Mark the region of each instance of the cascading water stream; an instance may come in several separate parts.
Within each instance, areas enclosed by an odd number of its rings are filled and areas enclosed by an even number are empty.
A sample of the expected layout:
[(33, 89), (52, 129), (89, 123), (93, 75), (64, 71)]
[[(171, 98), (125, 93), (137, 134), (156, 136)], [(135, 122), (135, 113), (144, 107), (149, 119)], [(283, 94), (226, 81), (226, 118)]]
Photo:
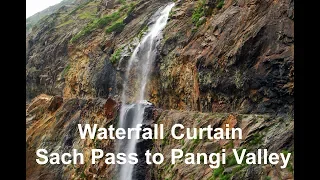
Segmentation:
[[(148, 81), (150, 70), (154, 61), (156, 57), (156, 48), (159, 42), (160, 38), (161, 32), (165, 26), (166, 26), (170, 11), (174, 5), (174, 3), (171, 3), (161, 8), (152, 16), (154, 18), (154, 22), (149, 28), (149, 32), (145, 35), (141, 41), (134, 50), (129, 60), (126, 71), (125, 78), (121, 100), (122, 104), (120, 112), (120, 118), (119, 127), (126, 129), (130, 127), (136, 127), (137, 124), (142, 124), (145, 108), (145, 104), (141, 103), (127, 105), (128, 98), (136, 102), (140, 102), (145, 100), (145, 94), (146, 86)], [(134, 131), (131, 139), (119, 140), (117, 144), (117, 151), (127, 153), (125, 154), (136, 153), (136, 147), (138, 140)], [(120, 166), (119, 173), (119, 180), (131, 180), (133, 176), (134, 165), (127, 163)], [(132, 94), (132, 90), (136, 90), (135, 94)], [(133, 74), (136, 76), (131, 77)], [(138, 84), (138, 88), (133, 86), (137, 86)]]

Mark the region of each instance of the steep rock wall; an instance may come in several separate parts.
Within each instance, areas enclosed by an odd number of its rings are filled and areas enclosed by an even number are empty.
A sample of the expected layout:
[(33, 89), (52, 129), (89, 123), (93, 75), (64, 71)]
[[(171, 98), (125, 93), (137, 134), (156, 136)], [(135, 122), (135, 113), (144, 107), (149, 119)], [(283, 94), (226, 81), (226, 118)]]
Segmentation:
[[(148, 88), (149, 100), (157, 106), (154, 122), (165, 123), (167, 131), (172, 124), (178, 122), (191, 127), (199, 127), (210, 124), (218, 127), (227, 121), (245, 129), (245, 139), (241, 141), (223, 141), (219, 142), (197, 141), (179, 141), (168, 138), (164, 141), (160, 140), (154, 141), (152, 152), (167, 152), (172, 148), (194, 147), (186, 149), (191, 152), (210, 151), (233, 147), (239, 148), (244, 147), (254, 150), (258, 148), (267, 148), (275, 152), (293, 152), (293, 77), (294, 73), (293, 62), (294, 35), (293, 28), (294, 23), (293, 0), (262, 1), (258, 0), (200, 0), (196, 1), (186, 0), (178, 0), (170, 15), (170, 19), (165, 29)], [(114, 175), (115, 166), (106, 166), (103, 161), (96, 165), (90, 165), (89, 155), (85, 161), (87, 165), (49, 166), (40, 166), (36, 164), (35, 150), (41, 148), (46, 148), (51, 151), (62, 152), (77, 148), (88, 154), (91, 148), (100, 148), (110, 152), (114, 151), (114, 141), (80, 140), (76, 125), (78, 123), (98, 124), (104, 126), (117, 123), (118, 108), (124, 74), (128, 60), (134, 48), (148, 28), (149, 18), (161, 6), (170, 1), (164, 0), (128, 0), (123, 3), (116, 0), (92, 0), (83, 2), (80, 6), (65, 6), (39, 21), (27, 36), (26, 63), (27, 115), (27, 179), (105, 179)], [(280, 170), (278, 166), (224, 166), (220, 173), (214, 171), (206, 165), (188, 166), (180, 163), (172, 167), (167, 161), (158, 166), (152, 166), (148, 172), (147, 179), (193, 179), (212, 179), (229, 177), (235, 179), (292, 179), (293, 169), (293, 158), (286, 170)]]
[[(226, 0), (222, 8), (217, 5), (219, 1), (179, 1), (173, 10), (171, 18), (164, 32), (165, 37), (161, 48), (159, 60), (155, 69), (156, 74), (151, 94), (154, 100), (160, 107), (178, 109), (187, 109), (208, 112), (221, 112), (234, 111), (246, 113), (280, 113), (293, 111), (293, 79), (294, 71), (293, 62), (294, 34), (293, 30), (294, 22), (293, 1), (288, 0), (272, 1), (238, 1)], [(197, 23), (193, 22), (196, 10), (200, 8), (204, 13)], [(198, 25), (199, 21), (202, 21), (202, 25)]]
[[(159, 107), (169, 109), (176, 109), (195, 110), (205, 112), (280, 113), (293, 113), (293, 97), (294, 91), (293, 77), (294, 73), (293, 60), (294, 34), (293, 29), (294, 23), (293, 0), (265, 1), (228, 0), (224, 1), (206, 0), (198, 1), (177, 1), (170, 15), (170, 19), (163, 33), (164, 38), (159, 49), (159, 54), (153, 70), (152, 79), (148, 89), (149, 99)], [(104, 97), (112, 96), (116, 98), (121, 94), (123, 78), (127, 61), (138, 41), (147, 29), (148, 19), (159, 7), (170, 1), (164, 0), (160, 1), (134, 0), (122, 4), (117, 1), (109, 1), (91, 0), (75, 8), (69, 7), (62, 7), (55, 13), (39, 22), (27, 38), (27, 99), (29, 100), (42, 93), (53, 95), (60, 95), (66, 98), (79, 97)], [(118, 18), (106, 23), (101, 23), (107, 16), (111, 16), (118, 12)], [(120, 29), (113, 32), (105, 32), (117, 21)]]
[[(292, 155), (286, 169), (281, 169), (282, 162), (275, 166), (269, 165), (236, 165), (231, 150), (232, 148), (241, 149), (246, 149), (251, 152), (265, 148), (274, 153), (290, 153), (294, 152), (293, 141), (293, 119), (288, 116), (279, 117), (270, 115), (223, 113), (204, 113), (193, 111), (165, 110), (149, 108), (147, 115), (151, 123), (164, 124), (164, 139), (158, 139), (151, 142), (141, 141), (138, 146), (138, 151), (145, 152), (148, 148), (153, 153), (159, 152), (165, 155), (165, 160), (161, 165), (137, 166), (135, 176), (139, 179), (173, 179), (241, 179), (293, 179), (294, 159)], [(77, 124), (96, 124), (100, 127), (108, 128), (112, 124), (115, 128), (118, 122), (119, 110), (119, 103), (111, 99), (104, 99), (100, 98), (88, 99), (73, 98), (65, 100), (57, 96), (50, 96), (42, 94), (33, 99), (27, 107), (26, 158), (27, 179), (31, 180), (54, 179), (107, 179), (116, 178), (116, 165), (105, 165), (104, 158), (95, 164), (91, 164), (91, 149), (101, 149), (105, 152), (115, 153), (115, 140), (106, 139), (102, 140), (96, 139), (80, 139)], [(243, 130), (242, 139), (228, 140), (208, 140), (207, 138), (190, 140), (186, 139), (176, 140), (169, 135), (172, 125), (178, 123), (182, 124), (186, 127), (206, 127), (210, 124), (213, 128), (224, 127), (228, 123), (231, 127), (239, 127)], [(175, 165), (171, 165), (171, 149), (180, 149), (187, 153), (212, 153), (220, 152), (222, 148), (226, 149), (227, 159), (227, 164), (215, 170), (204, 164), (194, 165), (188, 165), (179, 160)], [(76, 149), (84, 154), (84, 164), (71, 165), (39, 165), (35, 162), (37, 149), (45, 149), (50, 153), (55, 152), (60, 154), (68, 152), (72, 154), (72, 149)], [(141, 158), (142, 164), (146, 162)]]
[[(113, 124), (115, 127), (117, 122), (118, 108), (117, 103), (110, 99), (107, 100), (99, 98), (95, 99), (81, 99), (77, 98), (69, 99), (63, 102), (56, 100), (62, 98), (55, 96), (50, 96), (42, 94), (33, 99), (27, 108), (26, 155), (26, 173), (27, 179), (34, 180), (39, 179), (91, 179), (112, 177), (114, 174), (115, 165), (106, 165), (103, 160), (93, 166), (91, 163), (91, 149), (97, 148), (101, 149), (105, 152), (114, 152), (114, 140), (106, 139), (108, 140), (91, 139), (87, 138), (84, 140), (80, 139), (78, 128), (77, 124), (98, 124), (99, 127), (104, 127)], [(49, 154), (55, 152), (60, 154), (65, 153), (72, 153), (72, 150), (75, 149), (84, 154), (84, 164), (68, 165), (58, 164), (60, 165), (50, 165), (49, 163), (45, 165), (40, 165), (36, 163), (37, 157), (35, 152), (39, 149), (46, 149)]]
[[(273, 152), (277, 153), (284, 152), (293, 152), (293, 119), (289, 117), (278, 117), (266, 115), (246, 114), (214, 113), (203, 113), (188, 111), (167, 110), (162, 112), (157, 122), (165, 125), (165, 139), (155, 140), (154, 144), (153, 153), (160, 152), (165, 155), (165, 160), (162, 164), (154, 166), (154, 177), (157, 179), (193, 179), (197, 180), (204, 179), (268, 179), (293, 179), (293, 157), (290, 158), (290, 162), (286, 169), (281, 169), (282, 162), (275, 166), (270, 164), (266, 165), (248, 165), (244, 163), (239, 165), (237, 164), (233, 155), (232, 149), (236, 149), (240, 152), (241, 148), (251, 152), (257, 152), (257, 149), (268, 149), (268, 152)], [(225, 124), (229, 124), (231, 128), (242, 128), (242, 139), (237, 138), (233, 140), (229, 140), (225, 139), (221, 140), (211, 140), (207, 138), (207, 134), (203, 139), (187, 139), (186, 137), (180, 140), (174, 139), (170, 134), (171, 127), (175, 124), (182, 124), (187, 128), (203, 128), (209, 125), (214, 128), (220, 127), (225, 129)], [(171, 164), (171, 149), (181, 149), (184, 153), (205, 153), (207, 154), (221, 152), (221, 149), (226, 149), (226, 164), (215, 169), (211, 169), (208, 164), (204, 164), (203, 161), (199, 164), (192, 165), (184, 163), (184, 158), (177, 161), (176, 164)], [(186, 134), (186, 129), (176, 132)]]

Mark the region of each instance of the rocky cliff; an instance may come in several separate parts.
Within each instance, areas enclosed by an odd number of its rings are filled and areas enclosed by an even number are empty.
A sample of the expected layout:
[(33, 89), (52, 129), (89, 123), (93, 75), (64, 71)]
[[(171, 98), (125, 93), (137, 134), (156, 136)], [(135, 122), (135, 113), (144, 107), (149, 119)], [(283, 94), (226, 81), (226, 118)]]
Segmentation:
[[(294, 87), (293, 82), (293, 41), (294, 37), (293, 26), (293, 1), (288, 0), (274, 1), (178, 1), (171, 14), (171, 18), (163, 34), (164, 37), (153, 73), (153, 79), (149, 89), (151, 99), (158, 107), (180, 109), (187, 109), (208, 112), (224, 112), (237, 111), (245, 113), (283, 113), (292, 112)], [(138, 38), (142, 35), (151, 14), (161, 5), (168, 1), (129, 1), (122, 4), (117, 1), (89, 1), (75, 8), (69, 7), (62, 7), (55, 13), (39, 22), (27, 39), (27, 95), (28, 99), (32, 98), (41, 93), (71, 97), (79, 96), (84, 97), (105, 97), (117, 95), (121, 92), (121, 85), (123, 73), (128, 58)], [(164, 97), (160, 102), (159, 97)]]
[[(152, 149), (153, 153), (159, 152), (165, 155), (165, 161), (159, 165), (136, 167), (136, 179), (235, 179), (293, 179), (293, 155), (290, 159), (288, 166), (284, 169), (279, 168), (283, 164), (273, 165), (249, 165), (245, 164), (237, 165), (231, 149), (247, 149), (247, 151), (254, 152), (258, 149), (266, 149), (270, 152), (281, 153), (293, 153), (294, 124), (291, 116), (282, 116), (251, 114), (225, 113), (203, 113), (196, 111), (151, 109), (147, 112), (149, 123), (155, 123), (164, 124), (164, 139), (155, 140), (151, 143), (145, 142), (138, 143), (138, 152), (143, 154), (148, 149)], [(116, 178), (115, 165), (106, 165), (104, 161), (91, 165), (91, 149), (101, 149), (105, 152), (115, 152), (115, 141), (108, 139), (101, 140), (97, 139), (80, 139), (77, 124), (98, 124), (98, 127), (107, 127), (111, 125), (115, 127), (119, 119), (119, 105), (113, 99), (95, 98), (91, 99), (73, 98), (64, 101), (61, 97), (42, 94), (32, 100), (27, 107), (27, 175), (27, 179), (109, 179)], [(209, 125), (213, 127), (222, 127), (226, 124), (230, 124), (230, 127), (240, 127), (243, 131), (243, 136), (241, 140), (218, 140), (198, 139), (190, 140), (186, 139), (176, 140), (169, 136), (171, 126), (177, 123), (182, 124), (186, 127), (205, 127)], [(170, 159), (171, 149), (181, 149), (186, 153), (205, 153), (220, 152), (222, 148), (226, 150), (226, 164), (214, 170), (205, 164), (195, 165), (188, 165), (180, 161), (172, 165)], [(35, 153), (37, 149), (45, 149), (50, 153), (72, 153), (72, 149), (77, 149), (84, 154), (84, 164), (54, 165), (38, 165), (35, 160), (37, 157)]]
[(161, 86), (152, 86), (159, 88), (154, 93), (155, 100), (164, 97), (158, 104), (162, 107), (184, 109), (189, 109), (207, 112), (219, 112), (234, 111), (246, 113), (265, 113), (292, 112), (293, 96), (293, 77), (294, 73), (293, 60), (293, 40), (294, 36), (293, 27), (293, 1), (248, 1), (244, 0), (234, 1), (213, 1), (179, 2), (173, 11), (172, 19), (167, 26), (159, 60), (156, 79)]
[[(169, 127), (174, 123), (181, 122), (192, 127), (201, 127), (208, 123), (218, 127), (230, 120), (234, 125), (245, 129), (245, 137), (242, 141), (228, 142), (186, 141), (182, 143), (169, 138), (164, 142), (160, 140), (153, 142), (153, 151), (165, 152), (173, 148), (194, 147), (185, 149), (192, 152), (217, 150), (230, 147), (254, 149), (263, 147), (275, 152), (293, 152), (293, 130), (294, 58), (293, 54), (294, 42), (294, 8), (293, 0), (277, 0), (273, 1), (257, 0), (176, 0), (160, 44), (148, 87), (149, 100), (155, 104), (152, 121), (164, 123)], [(26, 42), (27, 150), (27, 179), (108, 179), (113, 176), (115, 167), (106, 165), (102, 162), (93, 166), (89, 164), (89, 159), (85, 159), (86, 165), (40, 166), (35, 163), (35, 150), (43, 146), (51, 151), (64, 152), (75, 148), (82, 149), (84, 153), (89, 152), (90, 148), (98, 147), (110, 152), (114, 152), (114, 142), (110, 140), (100, 142), (96, 140), (81, 140), (76, 129), (78, 123), (98, 124), (105, 127), (118, 121), (122, 84), (128, 60), (134, 48), (148, 29), (150, 16), (160, 7), (171, 1), (165, 0), (88, 0), (74, 6), (63, 6), (50, 15), (41, 19), (27, 36)], [(199, 166), (191, 167), (181, 163), (171, 167), (168, 162), (158, 166), (152, 166), (148, 171), (148, 179), (261, 179), (265, 178), (280, 179), (292, 179), (294, 161), (290, 161), (290, 167), (283, 171), (276, 166), (236, 166), (231, 163), (214, 172), (210, 168)]]

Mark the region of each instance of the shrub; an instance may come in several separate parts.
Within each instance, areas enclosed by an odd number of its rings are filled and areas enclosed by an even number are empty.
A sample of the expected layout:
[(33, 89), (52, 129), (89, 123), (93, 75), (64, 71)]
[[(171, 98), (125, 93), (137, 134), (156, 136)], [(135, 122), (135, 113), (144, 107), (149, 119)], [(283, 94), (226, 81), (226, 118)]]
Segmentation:
[(110, 62), (113, 64), (117, 63), (120, 59), (121, 58), (121, 54), (122, 48), (120, 48), (116, 50), (112, 55), (110, 59)]
[(145, 34), (148, 29), (148, 26), (145, 25), (139, 33), (137, 37), (139, 38), (140, 41)]
[(112, 24), (111, 26), (106, 29), (106, 33), (110, 33), (112, 32), (119, 33), (124, 29), (125, 25), (123, 22), (123, 20), (119, 21), (118, 21)]
[(263, 179), (266, 180), (271, 180), (271, 177), (267, 176)]
[(260, 134), (257, 133), (253, 135), (253, 139), (249, 142), (249, 145), (253, 146), (254, 145), (261, 144), (262, 142), (263, 136), (264, 135)]
[(83, 171), (80, 176), (82, 179), (86, 179), (87, 176), (85, 175), (84, 171)]
[(234, 156), (232, 155), (228, 157), (227, 160), (227, 167), (229, 167), (237, 164), (237, 162)]
[(180, 142), (180, 144), (184, 145), (185, 144), (184, 139), (181, 139)]
[(119, 8), (119, 12), (121, 12), (125, 10), (126, 10), (126, 15), (128, 16), (134, 9), (136, 5), (136, 3), (132, 3), (134, 2), (130, 3), (129, 5), (127, 4), (125, 4)]
[(195, 25), (197, 23), (202, 16), (204, 16), (204, 1), (203, 0), (199, 2), (201, 3), (197, 6), (197, 7), (193, 12), (192, 17), (192, 21)]
[(231, 178), (231, 174), (223, 174), (219, 176), (220, 180), (230, 180)]
[(203, 163), (204, 163), (204, 156), (201, 156), (200, 158), (200, 162)]
[(205, 18), (201, 19), (201, 17), (196, 23), (196, 27), (198, 27), (205, 23), (206, 21), (206, 19)]
[(289, 162), (287, 166), (287, 168), (289, 171), (289, 172), (293, 173), (294, 169), (291, 163)]
[(97, 21), (97, 25), (95, 26), (102, 27), (110, 23), (111, 22), (116, 20), (120, 18), (120, 16), (119, 12), (114, 12), (114, 13), (108, 16), (108, 15), (102, 18), (101, 18)]
[(110, 23), (119, 19), (120, 17), (120, 16), (119, 12), (115, 12), (110, 15), (105, 16), (101, 18), (93, 20), (93, 21), (86, 26), (77, 34), (71, 39), (71, 43), (76, 41), (80, 38), (89, 34), (95, 30), (95, 29), (104, 27), (105, 26)]
[(224, 0), (220, 0), (217, 5), (216, 7), (219, 9), (221, 9), (222, 8), (224, 4)]
[(282, 152), (286, 157), (289, 152), (288, 150), (287, 150), (282, 150)]
[(218, 177), (221, 173), (222, 175), (222, 173), (224, 170), (224, 169), (221, 165), (216, 169), (215, 169), (213, 173), (214, 177)]
[(195, 25), (199, 20), (204, 14), (203, 11), (197, 12), (199, 11), (194, 11), (194, 12), (192, 16), (192, 21)]
[[(105, 31), (108, 33), (116, 31), (117, 33), (122, 31), (125, 25), (123, 22), (123, 20), (116, 22), (120, 17), (123, 17), (123, 15), (127, 15), (128, 16), (134, 9), (136, 5), (136, 3), (124, 4), (127, 2), (124, 0), (120, 2), (125, 5), (120, 7), (118, 11), (113, 13), (110, 15), (105, 16), (101, 18), (95, 19), (81, 30), (80, 32), (73, 37), (72, 38), (70, 41), (72, 43), (76, 41), (82, 37), (87, 35), (94, 31), (95, 29), (104, 27), (109, 24), (113, 22), (115, 22)], [(89, 16), (86, 14), (82, 15), (85, 16)], [(127, 10), (126, 11), (122, 13), (123, 10)]]
[(121, 12), (129, 7), (128, 6), (126, 3), (125, 5), (121, 6), (118, 11)]

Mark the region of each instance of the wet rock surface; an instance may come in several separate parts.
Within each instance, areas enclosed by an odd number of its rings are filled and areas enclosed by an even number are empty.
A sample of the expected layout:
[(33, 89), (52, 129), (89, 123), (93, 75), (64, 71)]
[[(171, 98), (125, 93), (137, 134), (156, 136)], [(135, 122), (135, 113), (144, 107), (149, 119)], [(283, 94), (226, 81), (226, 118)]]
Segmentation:
[[(141, 139), (136, 145), (139, 162), (135, 165), (133, 171), (135, 172), (133, 178), (135, 180), (143, 180), (148, 179), (148, 174), (150, 174), (152, 170), (151, 168), (146, 162), (145, 154), (147, 150), (151, 150), (153, 147), (153, 141), (150, 139), (147, 140)], [(142, 128), (149, 127), (147, 128), (151, 128), (151, 123), (155, 123), (153, 121), (154, 116), (153, 113), (155, 110), (153, 106), (150, 106), (145, 108), (145, 111), (143, 119), (143, 124)]]
[[(179, 109), (187, 109), (208, 112), (221, 112), (262, 113), (281, 113), (293, 111), (293, 59), (294, 36), (293, 29), (293, 1), (287, 0), (279, 1), (226, 1), (221, 9), (214, 8), (217, 2), (213, 1), (204, 1), (208, 3), (202, 6), (204, 10), (213, 8), (211, 14), (204, 15), (206, 22), (198, 28), (190, 22), (192, 18), (192, 13), (187, 13), (192, 9), (199, 7), (199, 3), (179, 2), (173, 10), (172, 17), (164, 32), (165, 36), (161, 49), (161, 56), (156, 67), (156, 72), (153, 85), (158, 88), (153, 97), (156, 104), (161, 107)], [(160, 82), (161, 86), (155, 86)]]
[[(293, 4), (292, 0), (270, 1), (236, 1), (226, 0), (221, 8), (217, 7), (217, 1), (207, 1), (203, 4), (199, 1), (192, 2), (186, 1), (178, 1), (173, 9), (168, 23), (163, 33), (164, 37), (159, 48), (159, 52), (148, 90), (150, 98), (155, 105), (162, 108), (193, 110), (206, 112), (277, 113), (283, 114), (293, 112), (293, 98), (294, 90), (293, 77), (294, 73), (293, 60), (294, 34), (293, 29), (294, 21)], [(89, 24), (96, 19), (113, 13), (125, 6), (113, 1), (92, 1), (85, 3), (81, 9), (76, 11), (70, 7), (66, 7), (49, 16), (38, 23), (27, 37), (27, 96), (28, 100), (42, 93), (64, 96), (64, 98), (79, 97), (97, 97), (120, 96), (122, 89), (122, 84), (127, 61), (133, 49), (137, 44), (137, 38), (142, 35), (149, 18), (155, 10), (169, 1), (144, 1), (129, 1), (136, 5), (124, 20), (126, 24), (122, 32), (109, 34), (103, 32), (103, 28), (98, 28), (82, 38), (76, 44), (69, 41)], [(195, 10), (203, 8), (204, 15), (197, 20), (204, 23), (196, 25), (193, 21)], [(117, 51), (121, 52), (115, 65), (110, 61)], [(125, 14), (125, 9), (118, 12)]]
[[(169, 149), (178, 148), (193, 152), (214, 152), (226, 147), (229, 156), (231, 147), (240, 148), (247, 148), (253, 151), (259, 148), (265, 148), (273, 152), (293, 152), (293, 132), (294, 58), (293, 54), (294, 44), (294, 4), (292, 0), (265, 1), (228, 0), (220, 1), (213, 0), (183, 1), (178, 0), (172, 10), (161, 40), (147, 89), (146, 98), (156, 106), (145, 109), (144, 126), (152, 127), (156, 123), (163, 123), (167, 131), (175, 122), (190, 127), (203, 127), (210, 124), (214, 127), (221, 127), (227, 122), (243, 129), (245, 139), (232, 141), (200, 141), (196, 144), (189, 140), (179, 141), (168, 137), (163, 140), (147, 141), (140, 141), (137, 147), (140, 160), (147, 149), (169, 156)], [(115, 0), (100, 0), (84, 1), (77, 1), (79, 5), (65, 6), (39, 21), (28, 34), (26, 41), (26, 107), (27, 179), (105, 179), (116, 178), (116, 165), (107, 165), (102, 161), (94, 165), (90, 164), (90, 153), (92, 148), (99, 148), (106, 152), (115, 152), (115, 142), (111, 140), (81, 140), (77, 131), (77, 124), (96, 124), (107, 127), (112, 124), (116, 126), (119, 120), (120, 98), (128, 60), (141, 38), (148, 30), (151, 15), (155, 13), (159, 7), (169, 2), (168, 0), (128, 0), (124, 3)], [(168, 160), (160, 165), (147, 166), (143, 160), (135, 167), (136, 173), (134, 179), (277, 179), (293, 179), (293, 155), (286, 170), (276, 166), (265, 165), (257, 166), (224, 166), (220, 174), (205, 165), (188, 165), (181, 163), (172, 166)], [(38, 166), (35, 161), (36, 157), (35, 151), (40, 148), (44, 148), (51, 152), (70, 152), (75, 147), (85, 154), (85, 165)], [(90, 29), (92, 24), (100, 22), (107, 16), (117, 16), (118, 12), (119, 19)], [(123, 28), (107, 34), (108, 29), (117, 22)], [(87, 33), (73, 41), (82, 31)], [(129, 94), (134, 94), (136, 88), (132, 88)], [(133, 72), (129, 77), (137, 77)]]

